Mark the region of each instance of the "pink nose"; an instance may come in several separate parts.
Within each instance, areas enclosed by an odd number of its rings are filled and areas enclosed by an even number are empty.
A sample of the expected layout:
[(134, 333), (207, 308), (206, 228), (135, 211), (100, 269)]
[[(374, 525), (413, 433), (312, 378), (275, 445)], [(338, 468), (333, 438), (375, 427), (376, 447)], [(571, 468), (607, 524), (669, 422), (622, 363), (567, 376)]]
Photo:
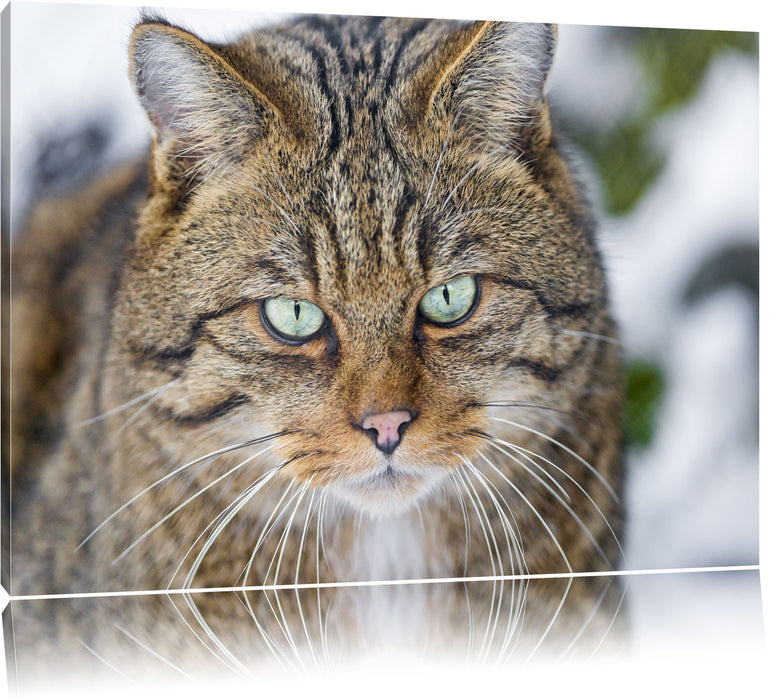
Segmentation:
[(406, 410), (400, 410), (385, 413), (369, 415), (361, 421), (360, 427), (371, 436), (377, 448), (387, 454), (391, 454), (396, 448), (400, 442), (403, 434), (412, 419), (410, 412)]

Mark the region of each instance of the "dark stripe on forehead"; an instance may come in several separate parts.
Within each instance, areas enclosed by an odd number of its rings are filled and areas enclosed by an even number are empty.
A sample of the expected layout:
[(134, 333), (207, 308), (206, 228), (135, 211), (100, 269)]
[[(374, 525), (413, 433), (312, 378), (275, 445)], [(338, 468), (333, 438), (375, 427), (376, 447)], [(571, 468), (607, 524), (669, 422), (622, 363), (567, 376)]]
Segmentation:
[[(391, 158), (405, 174), (409, 172), (409, 165), (399, 154), (393, 142), (392, 136), (389, 132), (387, 125), (383, 122), (382, 125), (382, 132), (385, 146), (388, 153)], [(380, 109), (376, 104), (374, 109)]]
[(382, 38), (376, 42), (373, 49), (372, 59), (375, 73), (378, 74), (382, 66), (382, 45), (383, 41)]
[(391, 232), (391, 236), (393, 244), (396, 248), (400, 264), (406, 268), (408, 267), (408, 261), (405, 252), (404, 237), (406, 220), (409, 213), (417, 201), (417, 194), (405, 184), (403, 190), (403, 194), (398, 203), (394, 216), (394, 222)]
[(325, 161), (328, 163), (340, 145), (341, 139), (341, 129), (339, 116), (337, 112), (337, 102), (334, 97), (331, 85), (329, 81), (329, 73), (326, 64), (325, 58), (319, 47), (307, 41), (302, 41), (302, 45), (310, 54), (317, 66), (317, 82), (318, 86), (328, 102), (330, 121), (331, 119), (331, 131)]
[(412, 242), (413, 235), (417, 235), (412, 229), (411, 224), (406, 223), (410, 213), (418, 200), (418, 196), (414, 189), (405, 183), (394, 214), (393, 225), (391, 232), (391, 239), (398, 257), (399, 264), (408, 271), (415, 270), (419, 267), (417, 258), (414, 253), (415, 248)]
[(404, 227), (406, 218), (410, 210), (417, 203), (417, 193), (406, 184), (403, 185), (403, 194), (398, 203), (395, 214), (394, 225), (392, 231), (394, 238), (398, 238), (398, 236)]
[[(338, 284), (342, 282), (346, 262), (343, 252), (340, 247), (336, 221), (325, 201), (324, 195), (320, 190), (316, 190), (310, 202), (310, 211), (320, 222), (325, 230), (327, 236), (329, 249), (334, 252), (333, 260), (327, 255), (326, 260), (332, 264), (334, 276)], [(320, 279), (322, 265), (319, 260), (315, 259), (314, 267), (316, 280)]]
[(421, 219), (417, 228), (416, 245), (417, 247), (416, 252), (417, 258), (424, 272), (428, 272), (430, 268), (431, 259), (433, 251), (433, 242), (429, 231), (433, 230), (433, 220), (427, 212)]
[(382, 66), (383, 51), (384, 35), (381, 35), (374, 44), (373, 49), (372, 59), (375, 75), (379, 74), (380, 70)]
[(323, 36), (326, 42), (332, 48), (336, 55), (343, 78), (352, 75), (352, 71), (345, 54), (345, 50), (342, 41), (342, 29), (341, 22), (337, 23), (331, 18), (323, 16), (309, 16), (304, 22), (305, 26), (311, 30)]
[(393, 57), (384, 86), (384, 90), (389, 91), (394, 86), (399, 65), (405, 53), (408, 46), (416, 36), (426, 28), (431, 20), (421, 20), (413, 24), (402, 34), (400, 42)]
[(281, 261), (265, 257), (257, 257), (250, 263), (249, 270), (257, 270), (273, 280), (290, 286), (298, 282), (298, 278), (288, 273), (288, 266)]
[(366, 29), (363, 35), (363, 38), (373, 40), (382, 27), (385, 17), (370, 17), (365, 19)]
[(348, 137), (352, 137), (354, 131), (353, 127), (354, 117), (354, 112), (350, 93), (345, 95), (344, 105), (346, 116), (347, 129), (347, 133)]

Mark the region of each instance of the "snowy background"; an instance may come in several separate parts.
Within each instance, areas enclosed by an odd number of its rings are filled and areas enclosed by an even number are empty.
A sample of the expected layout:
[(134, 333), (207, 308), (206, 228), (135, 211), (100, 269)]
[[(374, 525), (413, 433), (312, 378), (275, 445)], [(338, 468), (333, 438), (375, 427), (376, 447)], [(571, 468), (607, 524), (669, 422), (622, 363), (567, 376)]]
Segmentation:
[[(758, 564), (758, 289), (758, 53), (722, 38), (685, 97), (655, 109), (659, 78), (651, 72), (661, 54), (660, 36), (602, 27), (562, 26), (550, 87), (557, 122), (568, 132), (588, 170), (609, 180), (600, 193), (601, 236), (616, 315), (620, 321), (632, 400), (627, 486), (626, 570)], [(106, 167), (141, 151), (148, 139), (146, 123), (126, 78), (126, 43), (140, 10), (134, 8), (16, 3), (12, 7), (11, 59), (12, 179), (12, 222), (18, 226), (30, 201), (61, 178), (57, 168), (73, 153), (100, 147), (108, 157), (91, 162), (88, 158), (68, 175), (72, 182), (84, 182)], [(654, 647), (690, 625), (701, 638), (709, 624), (709, 609), (726, 611), (727, 624), (746, 630), (757, 628), (760, 616), (759, 579), (757, 575), (729, 576), (701, 586), (689, 585), (687, 576), (643, 577), (630, 587), (637, 645)], [(268, 18), (256, 13), (170, 10), (164, 14), (208, 39), (223, 40)], [(645, 163), (653, 166), (633, 193), (627, 164), (605, 169), (599, 145), (638, 122)], [(664, 615), (655, 615), (655, 601), (662, 601)], [(695, 32), (686, 32), (680, 41), (693, 42)]]
[[(758, 318), (758, 57), (724, 47), (710, 61), (691, 99), (656, 117), (647, 130), (648, 146), (660, 155), (662, 168), (623, 214), (604, 213), (601, 236), (610, 277), (616, 317), (620, 320), (625, 354), (632, 367), (652, 367), (656, 414), (628, 458), (627, 509), (629, 519), (626, 568), (635, 569), (753, 564), (758, 562)], [(574, 131), (616, 129), (633, 122), (628, 116), (644, 111), (656, 81), (628, 50), (630, 42), (611, 28), (562, 27), (552, 86), (562, 118), (575, 120)], [(683, 32), (683, 40), (692, 43), (701, 32)], [(663, 50), (658, 38), (647, 50), (654, 53)], [(628, 168), (621, 167), (614, 177), (630, 178)]]

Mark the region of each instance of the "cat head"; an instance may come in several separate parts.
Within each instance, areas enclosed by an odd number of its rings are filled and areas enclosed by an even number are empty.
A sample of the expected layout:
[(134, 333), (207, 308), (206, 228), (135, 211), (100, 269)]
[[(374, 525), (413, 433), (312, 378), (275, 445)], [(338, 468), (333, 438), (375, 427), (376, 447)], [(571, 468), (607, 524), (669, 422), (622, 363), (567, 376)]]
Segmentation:
[(578, 402), (578, 382), (563, 380), (578, 365), (583, 332), (597, 329), (606, 315), (603, 284), (589, 216), (554, 141), (544, 90), (555, 44), (551, 26), (388, 19), (304, 18), (290, 24), (252, 32), (230, 44), (210, 44), (165, 22), (147, 21), (135, 28), (130, 47), (130, 76), (154, 130), (149, 199), (142, 212), (128, 272), (121, 285), (113, 329), (116, 352), (131, 359), (121, 382), (133, 395), (169, 383), (155, 408), (183, 442), (253, 440), (271, 433), (273, 456), (290, 479), (332, 489), (342, 500), (371, 513), (395, 512), (416, 503), (510, 426), (493, 420), (494, 403), (532, 404), (563, 410)]

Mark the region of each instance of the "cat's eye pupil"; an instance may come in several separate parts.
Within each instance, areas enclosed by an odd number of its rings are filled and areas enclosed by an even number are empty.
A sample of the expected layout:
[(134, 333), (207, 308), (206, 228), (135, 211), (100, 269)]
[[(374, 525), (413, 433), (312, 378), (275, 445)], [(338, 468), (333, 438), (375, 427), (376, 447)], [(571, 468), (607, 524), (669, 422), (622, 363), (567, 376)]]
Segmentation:
[(325, 323), (326, 318), (320, 307), (308, 301), (297, 299), (270, 298), (263, 301), (261, 305), (261, 321), (271, 336), (280, 341), (292, 344), (299, 344), (307, 342), (318, 336)]
[(427, 321), (440, 326), (451, 326), (462, 322), (469, 317), (477, 305), (479, 297), (479, 287), (475, 276), (468, 275), (458, 277), (430, 289), (421, 300), (418, 308), (420, 316)]

